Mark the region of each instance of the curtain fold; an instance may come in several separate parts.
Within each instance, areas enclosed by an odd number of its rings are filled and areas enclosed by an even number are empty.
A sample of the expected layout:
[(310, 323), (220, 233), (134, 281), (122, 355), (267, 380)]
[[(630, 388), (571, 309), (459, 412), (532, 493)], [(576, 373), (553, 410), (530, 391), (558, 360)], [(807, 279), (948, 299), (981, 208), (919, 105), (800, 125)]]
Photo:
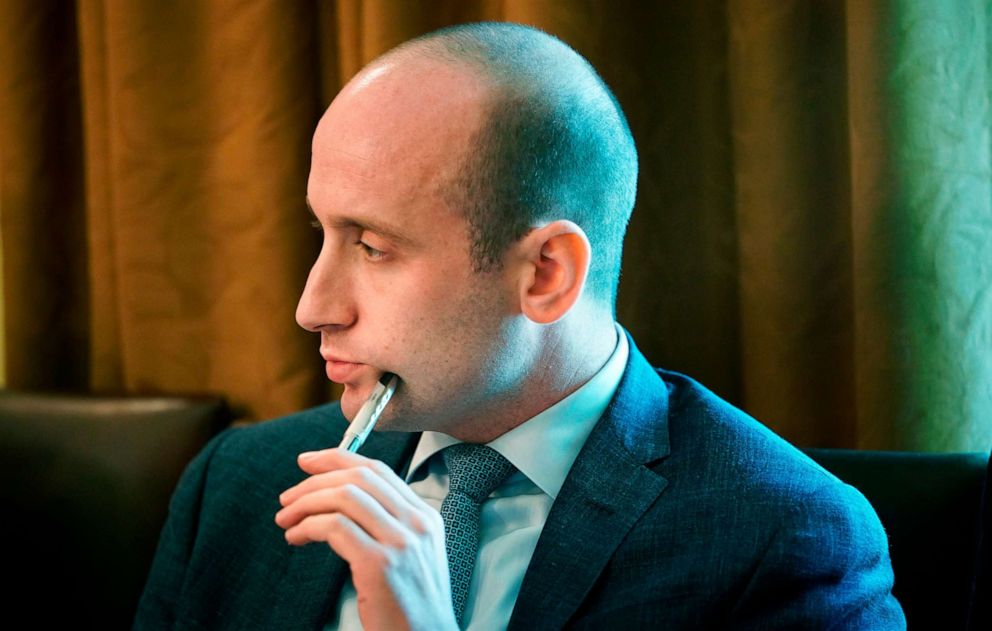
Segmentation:
[(89, 287), (86, 265), (88, 254), (84, 232), (86, 223), (82, 171), (83, 158), (79, 123), (80, 109), (77, 37), (73, 7), (62, 3), (6, 3), (0, 13), (0, 226), (3, 248), (6, 379), (13, 386), (36, 388), (71, 388), (86, 383), (88, 373)]
[(853, 370), (853, 298), (846, 104), (845, 15), (841, 4), (787, 1), (773, 3), (743, 0), (730, 3), (729, 67), (737, 229), (743, 395), (750, 412), (772, 424), (778, 431), (824, 447), (846, 445), (856, 441)]
[(944, 449), (987, 448), (992, 439), (992, 170), (990, 166), (990, 123), (989, 4), (985, 2), (925, 3), (900, 1), (877, 4), (848, 2), (850, 81), (849, 91), (855, 295), (855, 367), (859, 444), (914, 449), (938, 445)]
[(222, 392), (251, 420), (281, 415), (331, 398), (313, 336), (295, 326), (294, 307), (319, 243), (303, 206), (311, 135), (319, 116), (341, 86), (367, 61), (406, 39), (448, 24), (488, 19), (526, 22), (559, 36), (588, 58), (616, 93), (630, 120), (642, 161), (638, 200), (627, 241), (617, 316), (654, 364), (689, 373), (796, 443), (805, 445), (932, 450), (987, 449), (992, 442), (992, 180), (990, 172), (990, 7), (979, 0), (950, 3), (717, 0), (690, 2), (477, 0), (201, 1), (11, 0), (0, 6), (0, 207), (6, 379), (11, 388)]

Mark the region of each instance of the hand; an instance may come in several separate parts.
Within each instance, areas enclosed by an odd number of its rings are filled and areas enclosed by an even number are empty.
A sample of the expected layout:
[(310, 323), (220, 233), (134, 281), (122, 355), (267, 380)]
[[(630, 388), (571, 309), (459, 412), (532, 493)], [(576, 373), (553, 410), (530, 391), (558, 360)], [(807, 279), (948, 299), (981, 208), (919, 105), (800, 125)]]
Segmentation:
[(459, 629), (453, 610), (442, 520), (438, 512), (423, 501), (386, 464), (340, 449), (303, 453), (298, 458), (299, 467), (311, 476), (280, 495), (281, 509), (275, 516), (276, 523), (286, 530), (285, 538), (292, 546), (324, 541), (349, 564), (358, 599), (359, 616), (365, 629)]

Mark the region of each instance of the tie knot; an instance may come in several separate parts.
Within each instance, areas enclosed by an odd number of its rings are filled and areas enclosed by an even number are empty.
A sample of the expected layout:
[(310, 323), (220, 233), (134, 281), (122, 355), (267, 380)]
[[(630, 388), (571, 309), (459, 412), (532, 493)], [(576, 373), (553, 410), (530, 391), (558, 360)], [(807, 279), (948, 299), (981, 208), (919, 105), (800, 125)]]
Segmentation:
[(449, 472), (450, 482), (449, 493), (460, 493), (466, 495), (474, 502), (480, 504), (515, 470), (515, 466), (498, 452), (488, 446), (460, 443), (446, 448), (442, 453)]

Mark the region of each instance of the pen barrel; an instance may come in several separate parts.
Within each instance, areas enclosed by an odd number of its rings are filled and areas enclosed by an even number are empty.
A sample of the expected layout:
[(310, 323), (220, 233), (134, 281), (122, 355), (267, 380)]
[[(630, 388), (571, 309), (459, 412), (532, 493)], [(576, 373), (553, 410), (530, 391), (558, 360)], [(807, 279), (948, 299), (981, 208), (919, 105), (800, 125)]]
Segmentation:
[(384, 408), (391, 398), (398, 384), (398, 378), (392, 374), (386, 384), (378, 383), (369, 397), (363, 404), (347, 429), (339, 447), (351, 452), (356, 452), (369, 436)]
[(357, 452), (363, 442), (360, 437), (349, 433), (346, 433), (339, 446), (349, 452), (353, 453)]

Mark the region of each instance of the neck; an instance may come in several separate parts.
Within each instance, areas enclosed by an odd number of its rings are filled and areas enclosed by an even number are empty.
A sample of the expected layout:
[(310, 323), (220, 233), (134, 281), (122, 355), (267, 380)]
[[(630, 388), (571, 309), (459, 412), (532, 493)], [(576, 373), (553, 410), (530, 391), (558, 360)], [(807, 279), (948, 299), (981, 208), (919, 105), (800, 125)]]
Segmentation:
[(484, 404), (474, 406), (474, 422), (463, 422), (445, 432), (461, 441), (475, 443), (488, 443), (525, 422), (570, 395), (586, 383), (606, 364), (617, 344), (617, 332), (611, 317), (581, 318), (576, 314), (551, 325), (534, 325), (531, 331), (532, 352), (521, 377), (509, 388), (504, 389), (504, 395), (495, 397)]

